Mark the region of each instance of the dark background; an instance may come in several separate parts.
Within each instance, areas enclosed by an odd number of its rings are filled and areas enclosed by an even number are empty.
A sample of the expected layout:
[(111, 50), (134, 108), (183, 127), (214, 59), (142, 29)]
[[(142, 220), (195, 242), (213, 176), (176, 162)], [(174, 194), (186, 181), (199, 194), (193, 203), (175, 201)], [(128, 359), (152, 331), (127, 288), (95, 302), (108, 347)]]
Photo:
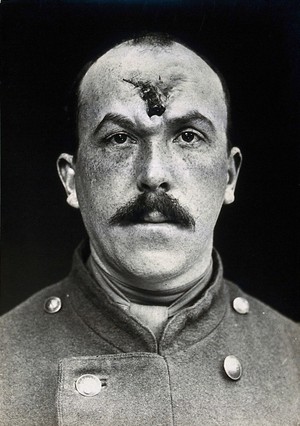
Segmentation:
[(1, 309), (5, 312), (41, 288), (62, 278), (69, 270), (73, 250), (84, 234), (79, 213), (66, 205), (64, 192), (56, 174), (55, 163), (58, 154), (68, 149), (62, 111), (66, 90), (90, 52), (100, 46), (105, 47), (141, 30), (157, 30), (170, 32), (197, 49), (221, 70), (230, 89), (232, 101), (233, 142), (242, 148), (244, 159), (235, 204), (225, 208), (217, 225), (215, 243), (223, 258), (226, 276), (239, 284), (243, 289), (261, 299), (289, 317), (300, 320), (299, 297), (299, 225), (299, 188), (297, 151), (299, 146), (300, 25), (298, 1), (258, 1), (254, 0), (208, 1), (72, 1), (7, 1), (2, 2), (3, 37), (2, 168), (2, 264)]

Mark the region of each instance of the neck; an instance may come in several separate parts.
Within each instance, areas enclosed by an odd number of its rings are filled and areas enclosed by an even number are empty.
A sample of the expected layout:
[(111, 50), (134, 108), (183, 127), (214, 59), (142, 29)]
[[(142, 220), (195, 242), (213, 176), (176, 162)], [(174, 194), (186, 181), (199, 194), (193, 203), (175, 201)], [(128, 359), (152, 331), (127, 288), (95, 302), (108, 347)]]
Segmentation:
[(106, 274), (107, 278), (117, 284), (133, 290), (135, 289), (146, 290), (146, 295), (150, 291), (154, 294), (159, 295), (171, 293), (177, 294), (186, 290), (194, 285), (200, 279), (207, 276), (211, 271), (212, 261), (211, 263), (212, 243), (209, 248), (204, 254), (192, 267), (188, 267), (179, 274), (167, 277), (161, 277), (153, 279), (136, 276), (116, 268), (112, 268), (103, 256), (99, 256), (91, 243), (90, 242), (91, 254), (89, 261), (89, 266), (94, 275), (97, 270), (102, 274)]
[(191, 297), (195, 294), (199, 294), (206, 285), (210, 279), (212, 271), (212, 260), (204, 273), (196, 279), (178, 287), (170, 289), (161, 288), (160, 290), (137, 288), (136, 286), (125, 283), (119, 279), (114, 277), (104, 270), (101, 266), (96, 263), (94, 259), (90, 256), (88, 260), (87, 265), (92, 274), (101, 287), (105, 281), (111, 289), (117, 290), (131, 302), (144, 305), (169, 306), (175, 301), (179, 299), (184, 294), (191, 293)]

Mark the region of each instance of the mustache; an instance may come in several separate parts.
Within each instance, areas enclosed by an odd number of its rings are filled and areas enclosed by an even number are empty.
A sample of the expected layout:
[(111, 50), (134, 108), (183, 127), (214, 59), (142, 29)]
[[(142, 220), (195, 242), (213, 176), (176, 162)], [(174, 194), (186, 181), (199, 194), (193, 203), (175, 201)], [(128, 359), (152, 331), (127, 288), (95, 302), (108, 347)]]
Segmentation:
[(165, 192), (144, 192), (123, 206), (119, 208), (109, 221), (110, 225), (118, 225), (125, 226), (134, 223), (139, 223), (144, 222), (144, 216), (155, 211), (161, 213), (166, 218), (166, 222), (170, 222), (175, 223), (184, 228), (193, 229), (195, 228), (195, 220), (186, 208), (182, 207), (179, 203), (177, 199)]

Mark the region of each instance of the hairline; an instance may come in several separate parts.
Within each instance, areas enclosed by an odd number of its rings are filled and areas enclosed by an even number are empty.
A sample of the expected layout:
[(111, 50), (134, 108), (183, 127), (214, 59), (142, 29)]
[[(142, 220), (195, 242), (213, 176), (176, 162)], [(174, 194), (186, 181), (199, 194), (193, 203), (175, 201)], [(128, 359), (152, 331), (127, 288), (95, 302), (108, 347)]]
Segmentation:
[(163, 49), (168, 47), (172, 47), (177, 44), (184, 47), (195, 54), (199, 58), (205, 62), (216, 75), (220, 81), (227, 113), (226, 133), (227, 141), (227, 151), (229, 153), (232, 146), (229, 133), (231, 126), (230, 101), (230, 96), (228, 88), (224, 78), (220, 71), (203, 55), (198, 54), (197, 52), (182, 42), (177, 40), (167, 34), (162, 35), (168, 38), (162, 43), (159, 42), (159, 34), (154, 34), (154, 36), (150, 34), (144, 36), (128, 39), (116, 44), (115, 45), (93, 59), (87, 62), (81, 69), (74, 83), (75, 88), (74, 92), (76, 100), (75, 123), (76, 128), (75, 130), (76, 144), (74, 152), (74, 157), (75, 159), (80, 144), (78, 122), (81, 104), (81, 98), (82, 94), (81, 89), (84, 78), (93, 65), (110, 51), (123, 46), (133, 47), (143, 46), (154, 50), (155, 48), (159, 48)]

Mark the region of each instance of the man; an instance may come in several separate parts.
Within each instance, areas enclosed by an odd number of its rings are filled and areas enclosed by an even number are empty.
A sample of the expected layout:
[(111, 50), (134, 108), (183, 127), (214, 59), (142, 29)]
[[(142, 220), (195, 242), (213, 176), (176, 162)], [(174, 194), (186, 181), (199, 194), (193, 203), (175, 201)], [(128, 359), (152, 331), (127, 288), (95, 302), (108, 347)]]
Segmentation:
[(152, 35), (124, 42), (105, 53), (89, 66), (78, 85), (78, 149), (75, 155), (61, 154), (58, 160), (58, 171), (67, 194), (67, 201), (72, 207), (80, 209), (90, 242), (82, 244), (75, 254), (73, 269), (65, 280), (43, 290), (4, 316), (1, 322), (3, 354), (1, 362), (2, 388), (1, 425), (123, 425), (296, 424), (300, 421), (299, 400), (299, 329), (295, 324), (256, 300), (244, 294), (234, 285), (223, 279), (221, 259), (213, 249), (213, 230), (222, 205), (232, 203), (241, 161), (240, 149), (231, 146), (227, 136), (228, 106), (224, 85), (216, 72), (200, 57), (186, 47), (167, 38)]

